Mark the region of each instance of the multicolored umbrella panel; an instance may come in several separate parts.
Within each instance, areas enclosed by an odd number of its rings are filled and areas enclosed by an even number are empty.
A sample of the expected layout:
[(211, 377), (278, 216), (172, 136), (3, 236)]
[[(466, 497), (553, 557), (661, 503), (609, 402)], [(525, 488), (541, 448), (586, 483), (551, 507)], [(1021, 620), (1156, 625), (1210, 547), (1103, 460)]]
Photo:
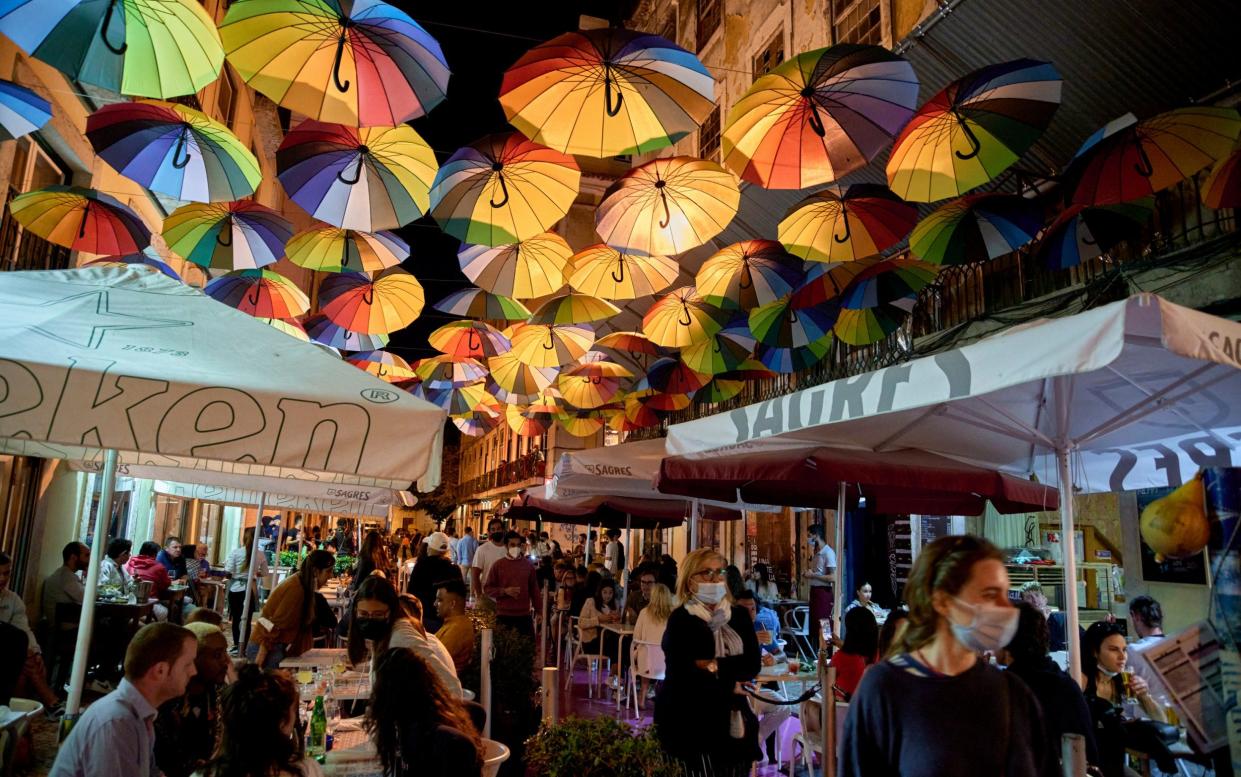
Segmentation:
[(335, 273), (356, 272), (372, 273), (379, 272), (398, 265), (411, 254), (409, 245), (394, 233), (386, 231), (372, 233), (329, 227), (318, 227), (299, 232), (288, 241), (285, 251), (288, 259), (297, 265), (314, 271)]
[(554, 421), (554, 411), (547, 412), (537, 411), (532, 408), (509, 404), (505, 408), (505, 418), (511, 430), (520, 437), (538, 437), (546, 433)]
[(412, 367), (415, 376), (424, 382), (426, 386), (434, 389), (466, 386), (478, 383), (487, 377), (488, 369), (483, 363), (475, 359), (442, 355), (418, 360)]
[(159, 256), (154, 249), (149, 246), (141, 251), (125, 255), (103, 257), (86, 263), (87, 265), (102, 266), (143, 265), (161, 273), (178, 281), (183, 281), (180, 275)]
[(695, 278), (695, 286), (704, 300), (722, 309), (747, 311), (790, 293), (804, 281), (804, 269), (802, 260), (792, 255), (778, 242), (770, 240), (745, 240), (728, 246), (710, 257), (702, 264)]
[(614, 401), (622, 392), (622, 380), (613, 377), (582, 375), (569, 375), (563, 372), (558, 377), (557, 386), (565, 401), (576, 408), (595, 409)]
[(423, 310), (425, 299), (422, 286), (414, 276), (398, 267), (393, 267), (373, 279), (363, 273), (343, 273), (331, 275), (324, 279), (319, 290), (320, 311), (336, 324), (352, 331), (368, 334), (388, 334), (404, 328), (416, 320)]
[(285, 255), (285, 246), (292, 234), (292, 226), (275, 211), (252, 201), (244, 200), (227, 203), (191, 203), (178, 208), (164, 220), (162, 236), (174, 253), (204, 268), (228, 270), (257, 269), (273, 264)]
[(778, 374), (789, 374), (806, 370), (823, 360), (831, 350), (834, 336), (829, 333), (822, 338), (807, 345), (794, 347), (770, 346), (761, 343), (756, 346), (755, 357), (763, 366)]
[(267, 324), (278, 331), (302, 342), (310, 342), (310, 337), (301, 324), (295, 319), (261, 318), (257, 318), (257, 320)]
[(373, 350), (356, 353), (346, 357), (345, 361), (362, 370), (389, 383), (401, 383), (416, 379), (418, 377), (408, 363), (400, 356), (381, 350)]
[(595, 343), (596, 347), (628, 352), (633, 354), (663, 356), (662, 350), (644, 334), (639, 332), (616, 331), (599, 338)]
[(707, 339), (723, 328), (728, 318), (723, 312), (706, 302), (694, 286), (686, 286), (673, 291), (652, 305), (643, 318), (643, 332), (652, 343), (670, 348), (683, 348)]
[(1118, 244), (1137, 235), (1142, 225), (1149, 220), (1154, 208), (1153, 198), (1145, 198), (1124, 204), (1094, 207), (1075, 205), (1069, 206), (1044, 231), (1035, 250), (1035, 255), (1043, 265), (1051, 269), (1067, 269), (1104, 255)]
[(700, 342), (682, 349), (681, 358), (684, 363), (696, 372), (708, 375), (717, 375), (737, 369), (751, 358), (757, 341), (749, 330), (748, 313), (740, 312), (722, 329), (714, 335)]
[(792, 295), (787, 295), (770, 303), (750, 310), (749, 327), (758, 343), (770, 347), (790, 349), (806, 347), (830, 334), (835, 321), (835, 311), (829, 308), (816, 306), (801, 306), (795, 302)]
[(879, 341), (899, 328), (915, 304), (919, 292), (934, 281), (940, 269), (937, 265), (906, 258), (876, 257), (842, 264), (821, 273), (793, 295), (793, 304), (833, 315), (832, 333), (843, 342), (857, 347)]
[(586, 437), (594, 434), (603, 428), (604, 420), (602, 410), (583, 410), (567, 410), (556, 413), (556, 421), (565, 432), (576, 437)]
[(15, 0), (0, 4), (0, 32), (29, 54), (66, 74), (70, 79), (127, 95), (165, 99), (194, 94), (218, 78), (225, 57), (214, 21), (197, 0), (109, 0), (105, 2), (78, 2), (59, 0)]
[(0, 141), (11, 140), (24, 136), (41, 128), (51, 119), (52, 111), (50, 103), (31, 90), (8, 80), (0, 80)]
[(566, 33), (529, 50), (504, 75), (499, 97), (510, 123), (530, 139), (565, 153), (600, 158), (643, 153), (671, 145), (697, 129), (715, 108), (715, 81), (696, 56), (659, 36), (612, 27)]
[(310, 306), (309, 299), (296, 284), (276, 272), (260, 269), (249, 269), (231, 272), (209, 282), (204, 289), (205, 293), (214, 299), (255, 317), (268, 318), (291, 319), (306, 313)]
[(887, 165), (887, 178), (892, 191), (908, 201), (931, 202), (956, 197), (990, 181), (1014, 164), (1045, 131), (1061, 101), (1061, 76), (1050, 63), (1021, 59), (980, 68), (951, 83), (919, 109), (896, 140)]
[(565, 272), (573, 252), (566, 241), (556, 233), (546, 232), (513, 244), (495, 247), (483, 246), (463, 246), (457, 256), (463, 274), (474, 284), (491, 292), (517, 299), (530, 299), (544, 297), (561, 289), (565, 282)]
[(426, 114), (445, 98), (450, 71), (439, 43), (402, 10), (379, 0), (250, 0), (230, 5), (219, 29), (228, 60), (248, 84), (282, 106), (314, 119), (354, 126), (394, 126)]
[(772, 189), (800, 189), (831, 182), (862, 167), (890, 142), (914, 113), (919, 85), (910, 63), (879, 46), (842, 44), (797, 55), (756, 80), (729, 112), (721, 140), (724, 164), (744, 180)]
[(494, 383), (508, 393), (521, 397), (530, 397), (546, 390), (556, 379), (559, 373), (559, 367), (535, 367), (523, 361), (510, 351), (490, 358), (486, 361)]
[(593, 345), (595, 338), (594, 330), (586, 325), (549, 325), (531, 324), (520, 327), (511, 337), (513, 356), (532, 367), (558, 367), (578, 361)]
[(619, 308), (607, 301), (590, 295), (578, 293), (570, 293), (548, 299), (528, 319), (529, 324), (556, 325), (587, 324), (606, 320), (620, 313)]
[(150, 231), (136, 213), (113, 197), (93, 189), (61, 185), (55, 185), (18, 195), (10, 200), (9, 209), (15, 220), (32, 233), (58, 245), (79, 251), (108, 256), (138, 253), (150, 244)]
[(490, 358), (508, 352), (511, 348), (511, 342), (499, 331), (485, 322), (472, 320), (452, 321), (436, 329), (428, 337), (428, 343), (437, 350), (454, 357), (468, 357), (478, 359)]
[(476, 288), (468, 288), (451, 293), (433, 306), (435, 310), (451, 315), (490, 321), (521, 321), (526, 319), (532, 314), (521, 302), (505, 296), (495, 294)]
[(916, 224), (918, 216), (917, 207), (902, 200), (885, 187), (872, 184), (854, 184), (844, 188), (828, 188), (809, 195), (791, 208), (779, 225), (778, 232), (779, 240), (791, 254), (813, 262), (847, 262), (875, 255), (894, 246), (906, 237)]
[(989, 260), (1011, 253), (1034, 240), (1043, 225), (1043, 209), (1037, 201), (1014, 195), (1000, 194), (969, 195), (944, 205), (920, 221), (909, 236), (911, 253), (923, 260), (937, 265), (958, 265)]
[(577, 291), (610, 300), (629, 300), (658, 293), (673, 284), (680, 275), (680, 267), (676, 260), (666, 257), (627, 253), (619, 251), (601, 243), (586, 248), (571, 257), (568, 269), (570, 286)]
[(438, 169), (434, 152), (415, 130), (407, 125), (357, 129), (307, 119), (285, 135), (276, 155), (278, 178), (291, 199), (314, 217), (334, 226), (368, 232), (391, 229), (410, 223), (427, 212), (430, 204), (429, 191)]
[(1203, 203), (1214, 209), (1233, 208), (1241, 208), (1241, 148), (1237, 148), (1229, 155), (1218, 162), (1213, 168), (1201, 188)]
[(354, 332), (338, 325), (320, 313), (313, 316), (306, 320), (305, 327), (311, 339), (315, 342), (344, 351), (365, 351), (382, 349), (388, 344), (390, 337), (385, 334), (369, 334)]
[(261, 181), (262, 174), (256, 157), (225, 125), (192, 108), (180, 104), (150, 100), (106, 104), (87, 118), (86, 135), (95, 151), (116, 171), (146, 188), (179, 200), (198, 202), (221, 202), (237, 200), (252, 195)]

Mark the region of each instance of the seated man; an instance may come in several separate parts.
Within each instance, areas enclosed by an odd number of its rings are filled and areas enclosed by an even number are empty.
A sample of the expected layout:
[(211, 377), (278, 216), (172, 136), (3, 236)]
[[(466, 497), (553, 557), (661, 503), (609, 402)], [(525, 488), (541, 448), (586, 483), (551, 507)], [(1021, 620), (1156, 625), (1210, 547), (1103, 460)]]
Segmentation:
[(475, 633), (472, 621), (466, 614), (467, 591), (462, 580), (456, 579), (440, 584), (437, 588), (434, 605), (443, 625), (434, 635), (440, 640), (451, 655), (458, 674), (462, 673), (473, 660), (475, 645)]
[(414, 622), (414, 630), (405, 636), (413, 641), (407, 644), (395, 645), (411, 649), (425, 660), (449, 693), (459, 699), (462, 695), (462, 688), (452, 656), (435, 634), (427, 634), (423, 622), (423, 613), (421, 603), (415, 596), (408, 594), (401, 594), (399, 598), (401, 611)]
[(31, 693), (41, 701), (49, 718), (58, 718), (63, 711), (63, 705), (46, 681), (46, 669), (42, 660), (41, 649), (30, 627), (24, 601), (8, 587), (12, 571), (12, 558), (0, 551), (0, 642), (13, 647), (3, 652), (3, 661), (0, 665), (0, 674), (4, 677), (3, 690), (0, 694), (0, 704), (8, 704), (10, 696)]
[[(787, 701), (783, 694), (773, 688), (760, 686), (756, 694), (776, 704), (753, 698), (754, 713), (759, 717), (759, 742), (764, 743), (769, 763), (776, 763), (775, 750), (775, 742), (778, 730), (793, 714), (793, 706), (777, 703)], [(737, 604), (748, 610), (754, 620), (760, 643), (763, 647), (762, 662), (764, 666), (770, 666), (775, 664), (774, 653), (779, 649), (773, 639), (778, 632), (778, 622), (773, 611), (765, 608), (760, 608), (753, 592), (746, 588), (737, 598)], [(763, 635), (765, 630), (770, 636), (765, 645)], [(771, 617), (763, 615), (764, 611)]]
[(215, 743), (219, 691), (225, 685), (230, 665), (227, 639), (217, 626), (195, 621), (185, 627), (194, 634), (197, 641), (197, 652), (194, 664), (196, 672), (189, 682), (185, 695), (166, 702), (160, 707), (155, 723), (155, 761), (166, 777), (189, 777), (211, 756)]
[(172, 536), (167, 538), (163, 548), (156, 554), (156, 559), (168, 572), (171, 579), (176, 580), (187, 577), (187, 564), (182, 552), (182, 543), (178, 537)]
[[(643, 568), (640, 572), (630, 578), (630, 590), (626, 601), (627, 623), (636, 623), (637, 616), (648, 605), (653, 586), (657, 581), (657, 574), (653, 569)], [(633, 585), (634, 577), (637, 577), (637, 587)]]
[[(776, 639), (780, 632), (779, 620), (777, 614), (770, 608), (763, 606), (751, 590), (747, 589), (738, 597), (737, 602), (751, 611), (760, 647), (765, 657), (772, 656), (781, 652)], [(763, 660), (764, 665), (771, 665), (774, 661)]]
[(44, 580), (42, 594), (42, 617), (50, 623), (55, 620), (56, 607), (60, 604), (82, 604), (85, 591), (83, 583), (78, 573), (86, 570), (89, 566), (90, 550), (84, 543), (74, 541), (67, 544), (62, 550), (62, 565)]
[(125, 569), (125, 565), (131, 557), (132, 541), (122, 538), (115, 538), (108, 543), (100, 571), (99, 587), (114, 587), (128, 593), (132, 582), (130, 576)]
[(147, 541), (140, 546), (138, 555), (131, 557), (126, 565), (126, 569), (135, 581), (149, 581), (152, 585), (150, 597), (160, 601), (154, 607), (155, 617), (159, 620), (168, 620), (170, 613), (176, 621), (193, 610), (193, 604), (177, 593), (169, 590), (173, 582), (167, 570), (157, 559), (157, 554), (161, 552), (158, 544), (152, 541)]

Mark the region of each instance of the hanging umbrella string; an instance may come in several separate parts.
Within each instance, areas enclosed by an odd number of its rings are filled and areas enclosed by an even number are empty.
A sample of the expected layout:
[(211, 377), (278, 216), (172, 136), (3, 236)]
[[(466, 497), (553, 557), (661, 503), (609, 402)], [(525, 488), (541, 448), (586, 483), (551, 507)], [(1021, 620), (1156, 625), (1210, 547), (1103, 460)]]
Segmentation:
[(352, 20), (342, 16), (339, 20), (341, 28), (337, 46), (333, 68), (333, 78), (334, 84), (338, 91), (343, 93), (348, 91), (352, 81), (341, 81), (340, 73), (345, 45), (347, 41), (348, 31), (349, 27), (352, 26)]
[(981, 144), (967, 120), (957, 111), (953, 111), (953, 115), (956, 119), (966, 139), (970, 145), (970, 151), (963, 153), (960, 151), (954, 151), (956, 157), (962, 160), (967, 160), (975, 157), (981, 152)]
[[(190, 125), (187, 123), (183, 123), (176, 145), (173, 152), (172, 166), (177, 169), (182, 169), (186, 167), (191, 160), (191, 155), (186, 148), (188, 138), (190, 131)], [(184, 151), (184, 159), (179, 158)]]
[(127, 50), (127, 42), (123, 40), (119, 47), (114, 46), (108, 38), (108, 33), (115, 8), (117, 0), (110, 0), (100, 29), (100, 37), (107, 49), (113, 53), (119, 55), (123, 55)]

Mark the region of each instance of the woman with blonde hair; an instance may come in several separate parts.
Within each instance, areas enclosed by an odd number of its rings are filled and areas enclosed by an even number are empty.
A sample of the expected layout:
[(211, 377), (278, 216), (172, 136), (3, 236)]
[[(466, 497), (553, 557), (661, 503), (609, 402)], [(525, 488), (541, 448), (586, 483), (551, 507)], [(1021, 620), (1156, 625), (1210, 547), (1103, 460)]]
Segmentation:
[(669, 616), (662, 642), (666, 665), (665, 680), (656, 697), (654, 718), (663, 749), (684, 766), (686, 777), (742, 777), (759, 756), (757, 719), (738, 685), (755, 679), (760, 669), (760, 652), (750, 615), (743, 607), (733, 607), (725, 577), (726, 559), (713, 549), (699, 549), (689, 554), (681, 564), (676, 593), (681, 604)]
[(664, 585), (657, 583), (652, 586), (648, 603), (639, 613), (636, 620), (633, 637), (635, 646), (636, 673), (640, 678), (640, 693), (638, 697), (638, 706), (643, 706), (647, 698), (651, 677), (664, 676), (666, 669), (662, 649), (656, 650), (651, 647), (655, 645), (662, 645), (663, 638), (669, 618), (675, 606), (675, 602), (669, 589)]

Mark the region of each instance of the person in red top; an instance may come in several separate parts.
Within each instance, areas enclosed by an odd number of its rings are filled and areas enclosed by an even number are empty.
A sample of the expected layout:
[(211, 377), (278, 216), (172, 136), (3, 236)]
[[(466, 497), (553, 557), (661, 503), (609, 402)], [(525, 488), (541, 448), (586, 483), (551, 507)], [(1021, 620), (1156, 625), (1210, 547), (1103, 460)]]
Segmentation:
[(134, 579), (152, 582), (151, 597), (159, 599), (163, 599), (172, 582), (168, 570), (157, 559), (157, 554), (161, 551), (158, 543), (149, 541), (142, 544), (137, 555), (131, 557), (125, 568)]
[(496, 604), (497, 623), (510, 627), (519, 633), (534, 638), (533, 622), (531, 614), (539, 597), (539, 588), (534, 565), (522, 554), (522, 536), (515, 532), (509, 532), (506, 537), (506, 556), (494, 562), (487, 576), (484, 591)]
[(837, 669), (835, 688), (844, 696), (841, 700), (848, 701), (855, 692), (867, 667), (875, 662), (877, 654), (879, 628), (873, 613), (865, 607), (858, 607), (847, 611), (844, 620), (844, 646), (834, 654), (829, 665)]

